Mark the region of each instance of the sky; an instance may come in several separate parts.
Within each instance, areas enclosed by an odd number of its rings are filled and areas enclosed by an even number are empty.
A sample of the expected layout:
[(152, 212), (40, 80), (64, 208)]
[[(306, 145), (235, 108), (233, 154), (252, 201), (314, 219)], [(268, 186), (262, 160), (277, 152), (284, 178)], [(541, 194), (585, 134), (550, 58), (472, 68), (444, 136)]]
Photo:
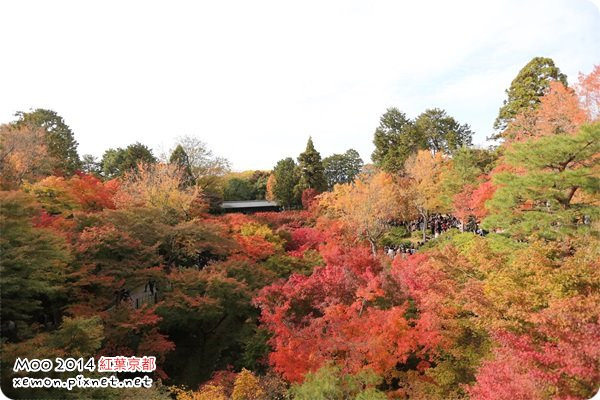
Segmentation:
[(473, 143), (484, 146), (512, 78), (534, 56), (551, 57), (573, 84), (579, 72), (587, 73), (600, 62), (600, 0), (376, 1), (281, 1), (244, 0), (204, 1), (19, 1), (0, 2), (0, 124), (14, 120), (14, 112), (46, 107), (58, 112), (75, 133), (80, 153), (100, 157), (107, 148), (122, 147), (138, 141), (151, 147), (157, 155), (168, 153), (179, 135), (199, 136), (217, 154), (230, 160), (234, 170), (271, 169), (279, 159), (298, 156), (310, 135), (323, 157), (355, 148), (367, 162), (373, 150), (372, 138), (380, 117), (388, 107), (397, 107), (412, 119), (428, 108), (440, 107), (460, 122), (470, 124), (475, 134)]

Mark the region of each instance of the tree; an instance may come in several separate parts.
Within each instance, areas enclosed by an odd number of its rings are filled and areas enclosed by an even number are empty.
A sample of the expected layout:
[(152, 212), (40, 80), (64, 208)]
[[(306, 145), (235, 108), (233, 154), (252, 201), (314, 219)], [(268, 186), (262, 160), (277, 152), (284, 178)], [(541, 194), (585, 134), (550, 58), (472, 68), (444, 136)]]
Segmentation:
[(312, 138), (309, 137), (305, 151), (298, 156), (298, 165), (300, 173), (300, 192), (306, 189), (314, 189), (319, 192), (323, 192), (327, 189), (327, 185), (324, 174), (323, 162), (322, 164), (320, 153), (315, 150)]
[(292, 382), (301, 382), (309, 372), (315, 371), (332, 361), (342, 368), (343, 374), (356, 374), (369, 368), (379, 375), (390, 376), (398, 365), (405, 363), (410, 353), (414, 352), (419, 344), (412, 332), (404, 295), (401, 288), (392, 282), (383, 283), (384, 276), (388, 276), (368, 247), (352, 243), (347, 246), (341, 246), (331, 237), (328, 245), (322, 250), (325, 266), (315, 268), (310, 276), (294, 274), (286, 281), (279, 281), (263, 289), (254, 301), (261, 309), (261, 319), (265, 327), (271, 331), (272, 337), (269, 342), (273, 350), (269, 356), (270, 361), (276, 371)]
[(137, 142), (124, 149), (120, 148), (106, 150), (101, 161), (102, 171), (105, 178), (113, 178), (121, 176), (137, 168), (138, 164), (153, 164), (157, 162), (156, 158), (148, 147), (138, 142)]
[(228, 180), (225, 186), (224, 191), (224, 200), (228, 201), (235, 200), (252, 200), (256, 199), (257, 194), (256, 193), (255, 188), (249, 180), (234, 177)]
[(597, 293), (584, 296), (579, 295), (564, 299), (550, 301), (549, 306), (538, 312), (531, 312), (529, 316), (531, 323), (524, 333), (515, 333), (500, 329), (494, 334), (499, 345), (495, 350), (493, 359), (485, 361), (477, 374), (477, 383), (469, 390), (471, 398), (481, 400), (497, 400), (509, 398), (546, 398), (545, 394), (551, 393), (557, 398), (589, 398), (597, 393), (600, 374), (597, 363), (600, 356), (597, 346), (589, 346), (589, 343), (596, 343), (600, 338), (600, 325), (597, 319), (597, 303), (600, 299)]
[(5, 124), (0, 126), (0, 187), (7, 189), (14, 189), (18, 187), (25, 181), (34, 181), (51, 174), (54, 165), (56, 164), (53, 158), (49, 153), (45, 137), (45, 132), (42, 128), (25, 125), (18, 126)]
[(365, 400), (386, 400), (387, 396), (382, 392), (376, 389), (375, 386), (382, 383), (383, 379), (369, 369), (355, 375), (344, 374), (338, 366), (332, 365), (327, 365), (314, 372), (307, 374), (305, 381), (301, 384), (293, 385), (291, 391), (294, 400), (344, 400), (348, 399)]
[[(441, 182), (442, 192), (439, 194), (445, 206), (449, 207), (455, 199), (455, 196), (461, 193), (468, 198), (474, 189), (474, 185), (485, 178), (487, 174), (491, 171), (498, 157), (497, 152), (481, 149), (464, 147), (457, 150), (448, 161), (440, 176)], [(460, 206), (459, 202), (453, 204)], [(470, 189), (466, 189), (468, 185)]]
[(40, 211), (32, 197), (21, 192), (2, 192), (0, 194), (0, 251), (3, 255), (0, 259), (0, 273), (1, 297), (2, 337), (14, 340), (26, 338), (34, 332), (32, 325), (38, 321), (58, 324), (59, 312), (65, 289), (66, 266), (70, 259), (65, 240), (50, 230), (33, 227), (32, 218)]
[(64, 174), (71, 174), (81, 167), (77, 149), (78, 144), (75, 140), (74, 135), (71, 129), (55, 111), (44, 109), (37, 109), (30, 112), (16, 112), (18, 119), (14, 124), (19, 127), (26, 126), (41, 128), (45, 131), (45, 139), (49, 154), (56, 163), (52, 167)]
[(81, 170), (84, 172), (89, 174), (100, 175), (102, 171), (101, 165), (93, 155), (89, 154), (82, 155), (81, 164)]
[(586, 111), (590, 122), (597, 121), (600, 116), (600, 65), (596, 65), (591, 73), (587, 75), (580, 74), (576, 89), (584, 110)]
[(471, 145), (473, 133), (468, 124), (460, 124), (452, 117), (446, 114), (444, 110), (435, 108), (427, 110), (418, 116), (414, 123), (414, 127), (417, 133), (416, 134), (420, 141), (420, 148), (425, 148), (430, 150), (435, 153), (440, 152), (451, 154), (458, 149), (462, 147)]
[(406, 171), (412, 182), (411, 187), (413, 194), (412, 198), (415, 206), (424, 221), (422, 225), (423, 240), (426, 240), (426, 227), (430, 214), (445, 211), (445, 206), (440, 195), (442, 191), (441, 184), (441, 178), (445, 161), (443, 153), (437, 153), (433, 154), (428, 150), (420, 150), (417, 154), (411, 157), (406, 164)]
[(267, 190), (267, 183), (270, 176), (270, 171), (263, 171), (257, 170), (253, 172), (253, 173), (249, 180), (249, 181), (253, 186), (255, 193), (255, 199), (265, 199)]
[(248, 369), (243, 368), (241, 372), (237, 376), (235, 381), (232, 395), (232, 400), (259, 400), (263, 398), (265, 394), (260, 386), (259, 380), (252, 372), (247, 370)]
[(398, 172), (402, 170), (406, 159), (419, 148), (420, 141), (415, 132), (413, 122), (403, 113), (396, 108), (390, 108), (381, 116), (379, 126), (376, 130), (374, 136), (374, 141), (375, 149), (371, 157), (374, 163), (379, 167), (388, 172)]
[(275, 187), (275, 174), (271, 173), (268, 178), (266, 183), (265, 194), (265, 199), (269, 201), (274, 201), (275, 199), (274, 189)]
[(532, 138), (538, 138), (543, 136), (563, 134), (575, 134), (581, 125), (588, 122), (588, 113), (583, 108), (579, 98), (574, 90), (563, 85), (561, 82), (554, 81), (550, 83), (545, 95), (539, 99), (539, 103), (535, 109), (528, 109), (517, 115), (500, 136), (507, 142), (522, 141)]
[(108, 179), (111, 179), (119, 176), (125, 172), (121, 169), (125, 162), (125, 149), (120, 148), (114, 149), (111, 148), (105, 151), (100, 162), (100, 165), (103, 176)]
[(74, 357), (86, 357), (93, 356), (96, 351), (100, 348), (104, 339), (102, 321), (99, 316), (94, 316), (89, 318), (71, 318), (67, 317), (63, 319), (60, 329), (55, 332), (51, 340), (53, 345), (58, 348), (63, 350), (68, 354)]
[(193, 180), (202, 190), (206, 199), (208, 200), (210, 210), (215, 211), (219, 210), (219, 206), (223, 199), (223, 178), (231, 169), (229, 161), (225, 158), (214, 155), (205, 142), (194, 136), (185, 135), (177, 138), (176, 141), (177, 146), (181, 146), (187, 156)]
[(302, 192), (301, 199), (302, 205), (305, 210), (311, 210), (315, 203), (316, 203), (318, 194), (319, 194), (315, 189), (309, 188), (310, 189), (306, 189)]
[(111, 209), (115, 209), (115, 204), (113, 198), (118, 189), (118, 182), (114, 180), (104, 182), (92, 175), (80, 173), (80, 172), (67, 179), (62, 177), (50, 176), (33, 184), (29, 184), (24, 186), (25, 191), (34, 195), (40, 204), (46, 212), (52, 215), (57, 215), (61, 214), (66, 218), (72, 218), (74, 210), (82, 210), (88, 212), (93, 212), (100, 211), (106, 208)]
[(292, 208), (300, 205), (300, 200), (301, 192), (298, 192), (298, 188), (300, 180), (300, 172), (296, 164), (293, 159), (288, 157), (288, 158), (280, 160), (273, 169), (274, 182), (273, 189), (273, 194), (276, 200), (285, 208)]
[(554, 63), (553, 59), (541, 57), (535, 57), (521, 69), (516, 77), (511, 83), (510, 88), (506, 90), (507, 98), (500, 109), (498, 116), (494, 124), (494, 128), (500, 131), (504, 130), (517, 115), (529, 109), (537, 107), (539, 103), (539, 98), (543, 96), (548, 88), (551, 81), (559, 81), (566, 86), (567, 84), (567, 78)]
[[(32, 360), (36, 358), (45, 358), (54, 360), (55, 356), (63, 358), (69, 356), (86, 359), (97, 356), (104, 339), (103, 330), (103, 322), (99, 315), (87, 318), (63, 318), (61, 325), (40, 333), (33, 337), (17, 343), (3, 342), (2, 361), (4, 365), (14, 365), (17, 358)], [(11, 382), (14, 377), (22, 376), (23, 372), (14, 372), (12, 368), (3, 368), (1, 372), (3, 393), (13, 399), (41, 398), (50, 399), (75, 399), (84, 397), (89, 394), (89, 389), (83, 388), (74, 388), (70, 390), (58, 388), (15, 388), (6, 382)], [(50, 371), (42, 373), (31, 373), (32, 377), (67, 378), (75, 377), (76, 373)], [(100, 389), (103, 395), (108, 395), (106, 389)], [(100, 395), (99, 391), (94, 394)], [(97, 377), (96, 373), (91, 375)]]
[(492, 213), (484, 221), (485, 229), (502, 229), (511, 234), (523, 238), (534, 234), (551, 239), (577, 231), (589, 219), (598, 218), (598, 195), (600, 191), (600, 180), (598, 173), (600, 146), (600, 122), (580, 128), (578, 135), (555, 135), (513, 144), (505, 154), (506, 161), (513, 169), (495, 175), (493, 180), (499, 187), (492, 199), (487, 203)]
[(169, 159), (169, 163), (177, 166), (182, 174), (183, 184), (187, 186), (192, 185), (195, 183), (194, 177), (192, 173), (191, 166), (189, 158), (187, 154), (181, 145), (177, 145), (171, 154)]
[[(255, 311), (250, 303), (252, 293), (246, 283), (228, 276), (229, 271), (223, 265), (215, 264), (214, 266), (200, 270), (189, 268), (173, 270), (169, 276), (170, 286), (165, 292), (165, 299), (157, 311), (163, 318), (161, 328), (176, 345), (175, 350), (167, 360), (166, 367), (177, 377), (176, 381), (190, 385), (195, 385), (209, 378), (215, 369), (224, 368), (238, 360), (242, 342), (253, 333)], [(241, 270), (250, 275), (258, 273), (257, 269), (245, 267)]]
[(187, 187), (183, 184), (183, 173), (176, 165), (168, 164), (139, 164), (137, 169), (126, 173), (115, 197), (115, 202), (119, 208), (126, 208), (139, 206), (158, 209), (166, 221), (184, 218), (190, 218), (196, 213), (204, 211), (205, 205), (201, 199), (202, 192), (197, 186)]
[(389, 173), (381, 172), (371, 177), (361, 176), (352, 184), (336, 185), (333, 191), (322, 196), (320, 204), (326, 214), (334, 218), (338, 218), (347, 225), (350, 231), (369, 242), (373, 255), (376, 255), (378, 241), (389, 228), (391, 221), (397, 218), (408, 220), (412, 216), (409, 207), (410, 203), (408, 190), (405, 189), (406, 182), (397, 183)]
[(192, 136), (181, 136), (176, 139), (177, 146), (181, 146), (187, 157), (193, 177), (203, 188), (211, 186), (214, 182), (216, 177), (221, 177), (230, 171), (230, 164), (228, 160), (222, 157), (215, 156), (203, 141), (196, 137)]
[(453, 214), (462, 221), (463, 225), (467, 223), (472, 216), (478, 221), (481, 222), (484, 217), (488, 215), (488, 211), (485, 206), (485, 203), (493, 197), (496, 187), (491, 181), (488, 175), (483, 177), (483, 182), (477, 187), (471, 184), (465, 184), (462, 191), (454, 195), (453, 200)]
[[(77, 245), (75, 253), (75, 262), (69, 266), (68, 278), (72, 282), (70, 303), (66, 310), (72, 315), (81, 316), (95, 315), (113, 306), (119, 308), (123, 299), (118, 294), (120, 290), (132, 290), (144, 285), (150, 279), (161, 280), (160, 267), (162, 259), (156, 250), (159, 241), (157, 229), (161, 224), (155, 221), (149, 222), (147, 212), (122, 210), (103, 212), (103, 218), (94, 225), (85, 227), (75, 238)], [(136, 228), (144, 232), (136, 232)], [(156, 213), (150, 215), (155, 218)]]
[(363, 162), (358, 152), (352, 148), (342, 154), (334, 154), (323, 159), (324, 174), (326, 179), (329, 190), (332, 190), (335, 184), (351, 183), (360, 172), (363, 166)]
[[(526, 392), (533, 387), (542, 388), (544, 393), (554, 393), (561, 398), (586, 398), (585, 393), (594, 391), (591, 384), (598, 375), (597, 362), (599, 354), (595, 347), (584, 344), (594, 342), (598, 332), (597, 312), (592, 304), (597, 303), (598, 265), (598, 239), (583, 232), (584, 236), (561, 243), (539, 241), (527, 244), (499, 235), (491, 234), (485, 237), (458, 233), (446, 235), (441, 241), (433, 241), (434, 247), (422, 249), (415, 256), (394, 258), (391, 273), (408, 292), (418, 318), (414, 325), (428, 347), (435, 345), (427, 354), (426, 360), (430, 365), (422, 376), (408, 375), (410, 388), (422, 392), (406, 396), (412, 398), (464, 398), (466, 393), (459, 393), (475, 382), (476, 375), (488, 375), (479, 386), (490, 397), (471, 397), (484, 399), (539, 398), (538, 392), (518, 397), (520, 391)], [(495, 363), (485, 366), (499, 346), (503, 354), (509, 354), (515, 363)], [(546, 324), (550, 315), (553, 323)]]

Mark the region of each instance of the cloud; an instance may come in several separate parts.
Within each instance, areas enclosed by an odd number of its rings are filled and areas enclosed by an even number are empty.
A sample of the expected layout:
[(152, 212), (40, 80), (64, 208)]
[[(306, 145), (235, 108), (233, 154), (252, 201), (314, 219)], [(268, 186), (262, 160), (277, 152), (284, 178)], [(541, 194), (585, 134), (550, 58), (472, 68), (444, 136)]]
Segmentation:
[(0, 121), (10, 121), (14, 112), (40, 106), (55, 109), (71, 124), (80, 143), (80, 152), (100, 156), (107, 147), (124, 146), (137, 140), (157, 148), (168, 149), (177, 135), (194, 134), (203, 138), (216, 152), (230, 159), (236, 169), (271, 168), (279, 158), (298, 155), (310, 134), (323, 156), (355, 147), (366, 160), (372, 151), (372, 135), (380, 116), (388, 106), (397, 106), (413, 117), (428, 107), (442, 107), (462, 122), (469, 122), (478, 133), (476, 141), (484, 142), (508, 85), (521, 67), (535, 55), (550, 56), (573, 79), (578, 71), (588, 71), (600, 58), (600, 13), (590, 1), (424, 1), (416, 2), (310, 1), (291, 3), (277, 1), (177, 2), (53, 2), (27, 1), (1, 3), (0, 10), (5, 17), (0, 27), (0, 46), (6, 59), (0, 66)]

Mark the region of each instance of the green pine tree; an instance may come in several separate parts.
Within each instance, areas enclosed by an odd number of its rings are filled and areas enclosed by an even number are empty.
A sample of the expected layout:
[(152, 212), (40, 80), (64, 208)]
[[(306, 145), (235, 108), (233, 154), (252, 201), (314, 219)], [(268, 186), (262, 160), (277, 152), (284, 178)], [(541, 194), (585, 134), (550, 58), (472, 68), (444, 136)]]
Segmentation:
[(499, 186), (492, 199), (486, 203), (492, 214), (482, 223), (485, 229), (500, 229), (516, 238), (526, 238), (532, 235), (552, 239), (578, 231), (588, 230), (597, 223), (600, 211), (597, 205), (600, 192), (600, 178), (598, 173), (600, 146), (600, 123), (585, 126), (575, 135), (562, 135), (548, 136), (522, 143), (515, 143), (507, 152), (505, 156), (507, 163), (525, 172), (507, 172), (496, 175), (493, 181)]
[(301, 177), (299, 184), (300, 184), (299, 192), (301, 192), (306, 189), (314, 189), (320, 192), (327, 190), (327, 183), (324, 174), (324, 169), (320, 154), (315, 148), (311, 137), (309, 137), (305, 151), (299, 155), (298, 160)]

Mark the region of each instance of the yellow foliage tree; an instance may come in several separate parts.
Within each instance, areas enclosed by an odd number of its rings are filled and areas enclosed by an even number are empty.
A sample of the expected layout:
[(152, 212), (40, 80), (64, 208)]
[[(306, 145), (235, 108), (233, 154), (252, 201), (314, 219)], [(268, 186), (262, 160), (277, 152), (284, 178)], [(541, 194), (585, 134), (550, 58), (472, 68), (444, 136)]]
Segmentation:
[(390, 174), (383, 172), (379, 172), (372, 175), (362, 175), (357, 178), (354, 183), (337, 185), (332, 192), (321, 195), (319, 205), (330, 217), (339, 218), (352, 231), (369, 242), (372, 252), (376, 254), (378, 241), (389, 228), (390, 222), (394, 219), (409, 219), (414, 217), (410, 207), (412, 194), (408, 189), (406, 180), (396, 179)]
[(423, 235), (423, 240), (425, 240), (427, 222), (430, 214), (448, 211), (444, 207), (442, 196), (442, 176), (446, 161), (444, 155), (439, 152), (433, 154), (427, 150), (420, 150), (417, 154), (409, 158), (405, 165), (406, 172), (411, 181), (410, 187), (412, 192), (412, 198), (414, 206), (422, 217), (424, 222), (422, 227)]
[(171, 390), (175, 395), (176, 400), (228, 400), (222, 387), (208, 384), (203, 386), (199, 391), (187, 391), (177, 387), (172, 387)]
[(126, 173), (121, 183), (119, 191), (115, 197), (115, 202), (118, 208), (125, 208), (133, 206), (141, 206), (159, 209), (165, 217), (182, 217), (190, 218), (194, 212), (206, 210), (206, 203), (197, 201), (202, 198), (202, 193), (198, 186), (186, 187), (183, 183), (183, 173), (175, 164), (139, 164), (137, 170)]
[(272, 173), (267, 180), (266, 190), (266, 194), (265, 196), (266, 200), (271, 201), (275, 201), (275, 197), (273, 191), (273, 189), (276, 183), (276, 179), (274, 175)]
[(258, 400), (264, 398), (264, 393), (259, 383), (259, 379), (255, 376), (249, 370), (243, 369), (236, 378), (232, 395), (232, 400)]

